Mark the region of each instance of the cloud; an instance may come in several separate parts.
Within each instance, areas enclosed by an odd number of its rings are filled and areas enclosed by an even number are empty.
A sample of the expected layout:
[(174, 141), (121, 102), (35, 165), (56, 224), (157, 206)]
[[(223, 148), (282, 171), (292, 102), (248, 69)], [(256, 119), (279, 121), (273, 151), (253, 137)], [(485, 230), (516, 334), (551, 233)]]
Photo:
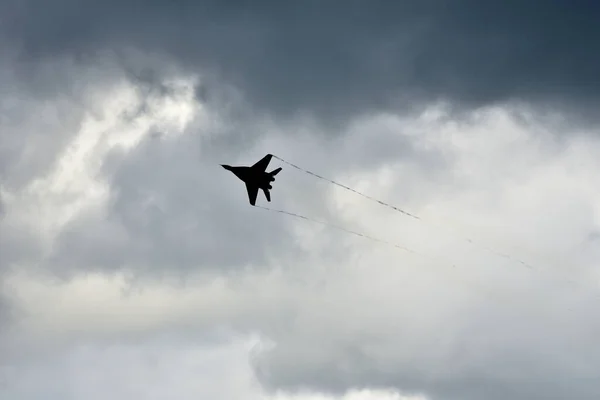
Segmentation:
[[(542, 141), (527, 129), (518, 127), (504, 112), (490, 112), (475, 126), (449, 124), (427, 132), (422, 140), (453, 153), (453, 164), (434, 185), (456, 188), (442, 195), (438, 187), (431, 198), (421, 188), (416, 213), (424, 217), (424, 224), (408, 222), (385, 209), (378, 210), (363, 205), (370, 211), (354, 215), (375, 233), (415, 249), (428, 258), (422, 264), (398, 254), (360, 250), (361, 261), (349, 261), (327, 276), (323, 289), (311, 292), (311, 299), (295, 310), (295, 322), (284, 332), (271, 334), (276, 347), (259, 355), (255, 361), (260, 378), (269, 386), (295, 389), (309, 386), (339, 392), (349, 387), (393, 386), (408, 392), (422, 392), (434, 399), (523, 398), (568, 398), (577, 392), (577, 398), (595, 398), (600, 393), (594, 379), (600, 358), (594, 346), (597, 324), (589, 321), (578, 323), (596, 307), (596, 249), (577, 247), (598, 225), (597, 190), (591, 190), (597, 140), (573, 139), (570, 147), (556, 152), (549, 136)], [(476, 242), (504, 249), (536, 266), (534, 272), (496, 256), (484, 247), (470, 246), (460, 237), (471, 230)], [(380, 198), (397, 198), (424, 186), (418, 177), (415, 186), (400, 177), (401, 166), (389, 174), (394, 177), (386, 195), (370, 188)], [(445, 254), (436, 261), (432, 256)], [(375, 173), (369, 182), (377, 182)], [(568, 279), (578, 282), (571, 287)]]
[[(492, 24), (477, 3), (463, 9), (406, 3), (377, 8), (321, 6), (319, 13), (264, 3), (243, 12), (224, 3), (191, 3), (175, 12), (172, 3), (154, 2), (134, 10), (131, 3), (60, 2), (44, 12), (41, 2), (3, 3), (3, 39), (13, 53), (3, 61), (1, 105), (0, 186), (3, 213), (0, 222), (0, 275), (5, 299), (0, 304), (0, 371), (5, 378), (0, 397), (27, 398), (155, 395), (224, 398), (352, 399), (352, 395), (388, 399), (410, 394), (428, 400), (499, 398), (598, 398), (597, 324), (589, 317), (596, 308), (599, 214), (598, 139), (570, 119), (558, 127), (542, 123), (516, 100), (584, 109), (596, 103), (594, 83), (583, 85), (595, 56), (557, 40), (572, 21), (584, 28), (595, 11), (570, 8), (571, 17), (558, 21), (559, 2), (547, 5), (537, 25), (529, 23), (531, 10), (486, 9)], [(318, 225), (247, 206), (244, 187), (217, 164), (250, 164), (269, 152), (423, 217), (419, 222), (282, 164), (270, 206), (338, 225), (414, 249), (414, 254)], [(409, 113), (389, 107), (402, 95), (425, 103), (424, 113)], [(482, 106), (514, 99), (512, 106), (490, 106), (457, 118), (452, 107)], [(260, 338), (248, 365), (247, 337)], [(296, 110), (316, 111), (317, 117), (306, 114), (284, 119)], [(215, 371), (240, 385), (210, 378)], [(446, 108), (433, 101), (441, 97), (451, 102)], [(495, 250), (511, 254), (512, 261), (494, 254)], [(326, 119), (343, 120), (344, 125), (327, 125)], [(394, 17), (399, 8), (406, 23)]]
[(8, 300), (8, 296), (4, 292), (4, 288), (0, 286), (1, 291), (0, 292), (0, 321), (2, 321), (2, 325), (0, 328), (0, 335), (2, 335), (4, 329), (8, 326), (10, 322), (11, 312), (12, 312), (11, 305)]
[(111, 397), (117, 400), (133, 398), (170, 399), (174, 397), (184, 400), (200, 398), (245, 400), (426, 400), (420, 397), (405, 397), (391, 390), (367, 390), (353, 391), (341, 396), (327, 396), (316, 393), (289, 395), (283, 393), (269, 394), (261, 390), (245, 360), (251, 341), (235, 339), (228, 343), (199, 343), (191, 339), (172, 336), (166, 336), (150, 340), (146, 340), (132, 344), (89, 344), (73, 346), (69, 351), (40, 358), (35, 364), (25, 368), (23, 364), (2, 370), (0, 364), (0, 396), (13, 399), (103, 399), (109, 387)]
[(532, 6), (513, 1), (490, 5), (470, 0), (449, 3), (444, 1), (407, 1), (390, 3), (342, 2), (286, 4), (265, 0), (248, 7), (235, 2), (195, 1), (172, 2), (156, 1), (139, 6), (136, 1), (61, 1), (52, 3), (31, 0), (19, 2), (4, 2), (0, 14), (4, 16), (2, 34), (21, 49), (20, 56), (27, 66), (62, 55), (72, 55), (84, 60), (108, 48), (126, 54), (129, 48), (160, 55), (187, 68), (231, 83), (240, 88), (253, 103), (267, 110), (285, 114), (300, 111), (314, 111), (323, 118), (343, 117), (399, 104), (421, 104), (442, 98), (457, 106), (477, 107), (512, 101), (523, 101), (577, 111), (594, 109), (598, 101), (599, 89), (595, 75), (600, 60), (592, 49), (600, 34), (596, 22), (600, 8), (595, 3), (559, 1)]
[(8, 398), (54, 399), (103, 398), (109, 386), (112, 398), (121, 399), (136, 397), (163, 399), (172, 398), (189, 399), (199, 397), (221, 399), (258, 399), (260, 392), (253, 381), (251, 372), (243, 362), (244, 343), (234, 343), (228, 346), (221, 344), (198, 344), (185, 339), (176, 341), (169, 337), (146, 341), (131, 346), (118, 344), (77, 345), (65, 352), (41, 357), (28, 368), (23, 368), (22, 364), (6, 370), (6, 385), (0, 385), (0, 394)]
[[(597, 140), (588, 135), (572, 136), (564, 143), (515, 119), (503, 109), (490, 109), (466, 121), (448, 120), (441, 108), (410, 118), (386, 114), (357, 118), (342, 138), (310, 135), (312, 129), (258, 118), (229, 121), (216, 108), (191, 101), (192, 79), (166, 85), (173, 90), (149, 99), (141, 113), (138, 94), (128, 84), (105, 93), (99, 118), (85, 117), (50, 171), (36, 181), (38, 190), (11, 191), (5, 220), (14, 226), (37, 207), (36, 195), (47, 208), (31, 225), (19, 225), (30, 234), (47, 233), (39, 261), (45, 268), (46, 279), (32, 266), (6, 275), (11, 301), (20, 312), (4, 342), (4, 370), (36, 375), (38, 391), (57, 381), (52, 392), (65, 395), (78, 390), (67, 382), (87, 382), (88, 377), (72, 375), (98, 354), (108, 354), (106, 365), (120, 364), (129, 371), (145, 372), (143, 355), (158, 354), (149, 343), (165, 335), (175, 339), (159, 352), (171, 366), (182, 397), (201, 389), (181, 383), (200, 373), (181, 354), (193, 353), (182, 337), (214, 348), (216, 341), (230, 342), (230, 335), (257, 335), (274, 346), (254, 350), (252, 370), (265, 390), (314, 391), (333, 398), (358, 388), (391, 388), (400, 393), (445, 400), (490, 397), (490, 391), (499, 398), (596, 398), (599, 390), (594, 375), (600, 363), (596, 349), (597, 327), (588, 317), (596, 307), (594, 282), (597, 250), (586, 238), (598, 230)], [(296, 221), (248, 207), (240, 184), (211, 168), (224, 158), (249, 163), (267, 150), (423, 217), (419, 222), (283, 165), (285, 179), (277, 179), (272, 206), (333, 222), (416, 250), (417, 256), (303, 221)], [(98, 379), (112, 383), (105, 394), (130, 393), (135, 382), (149, 381), (132, 375), (118, 383), (107, 366), (94, 371)], [(249, 149), (231, 148), (227, 142), (239, 125), (264, 133)], [(534, 272), (462, 239), (463, 234), (535, 265)], [(225, 389), (205, 383), (204, 389), (228, 399), (236, 396)], [(233, 377), (238, 360), (222, 366), (223, 375)], [(16, 382), (7, 393), (23, 396), (24, 387)], [(150, 387), (157, 393), (168, 393), (168, 383)], [(260, 235), (247, 233), (258, 224), (265, 228)], [(45, 365), (71, 365), (51, 373)], [(190, 223), (190, 241), (180, 232)], [(244, 383), (239, 393), (254, 393)], [(69, 279), (53, 279), (67, 270)], [(217, 246), (227, 239), (226, 252)], [(149, 135), (156, 131), (165, 133), (157, 138)]]
[[(200, 82), (192, 76), (172, 81), (163, 77), (160, 91), (154, 91), (125, 75), (117, 74), (111, 86), (91, 80), (84, 91), (87, 101), (75, 126), (65, 126), (64, 141), (60, 148), (48, 149), (52, 155), (44, 170), (25, 170), (19, 184), (6, 186), (5, 204), (8, 214), (1, 227), (6, 233), (1, 238), (10, 250), (3, 258), (7, 265), (44, 263), (43, 270), (64, 276), (87, 271), (117, 272), (126, 269), (142, 275), (191, 272), (200, 269), (218, 271), (224, 268), (263, 267), (284, 256), (305, 257), (287, 230), (288, 220), (266, 219), (261, 211), (237, 207), (247, 202), (244, 187), (219, 167), (220, 162), (251, 164), (268, 152), (279, 149), (293, 160), (294, 154), (321, 151), (320, 159), (313, 160), (337, 173), (350, 174), (365, 167), (379, 165), (399, 154), (386, 149), (402, 146), (406, 160), (419, 156), (432, 172), (444, 167), (444, 162), (428, 151), (413, 145), (403, 136), (390, 136), (390, 122), (385, 119), (361, 126), (350, 132), (360, 143), (334, 157), (328, 155), (344, 146), (340, 141), (325, 143), (315, 142), (309, 127), (294, 124), (286, 125), (263, 118), (234, 115), (218, 101), (196, 102), (193, 96)], [(326, 188), (305, 180), (300, 186), (283, 179), (281, 192), (274, 193), (274, 200), (312, 205), (316, 214), (334, 219), (329, 205), (321, 204), (320, 198)], [(304, 140), (304, 144), (296, 143), (297, 151), (289, 151), (288, 142), (279, 140), (281, 130)], [(378, 151), (380, 158), (365, 157), (363, 149)], [(368, 141), (361, 139), (361, 132), (368, 129), (373, 133)], [(14, 170), (23, 161), (19, 160), (8, 165)], [(283, 165), (285, 174), (297, 172)], [(102, 89), (91, 95), (97, 83)], [(28, 142), (36, 143), (32, 132)]]

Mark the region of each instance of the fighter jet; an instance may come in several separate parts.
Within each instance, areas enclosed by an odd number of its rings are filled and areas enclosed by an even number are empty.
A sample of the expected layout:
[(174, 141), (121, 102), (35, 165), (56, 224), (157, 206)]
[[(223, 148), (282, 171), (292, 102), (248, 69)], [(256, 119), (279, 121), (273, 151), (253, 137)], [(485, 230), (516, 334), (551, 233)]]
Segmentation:
[(283, 169), (280, 167), (270, 172), (265, 172), (268, 165), (272, 157), (272, 154), (268, 154), (249, 168), (249, 166), (232, 166), (220, 164), (222, 167), (230, 171), (245, 183), (250, 203), (253, 207), (255, 204), (259, 188), (263, 190), (265, 196), (267, 201), (271, 201), (269, 189), (272, 189), (271, 182), (275, 181), (275, 176)]

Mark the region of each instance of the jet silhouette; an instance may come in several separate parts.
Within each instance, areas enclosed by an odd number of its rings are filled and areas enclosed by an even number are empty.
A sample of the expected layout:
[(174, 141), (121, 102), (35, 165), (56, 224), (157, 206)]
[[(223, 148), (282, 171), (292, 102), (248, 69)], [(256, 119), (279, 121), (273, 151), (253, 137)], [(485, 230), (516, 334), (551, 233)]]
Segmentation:
[(275, 181), (275, 175), (283, 169), (280, 167), (270, 172), (265, 172), (268, 165), (272, 157), (271, 153), (267, 155), (250, 167), (248, 166), (232, 166), (220, 164), (222, 167), (230, 171), (245, 183), (250, 204), (254, 207), (259, 189), (262, 189), (266, 198), (269, 202), (271, 201), (269, 189), (272, 189), (271, 182)]

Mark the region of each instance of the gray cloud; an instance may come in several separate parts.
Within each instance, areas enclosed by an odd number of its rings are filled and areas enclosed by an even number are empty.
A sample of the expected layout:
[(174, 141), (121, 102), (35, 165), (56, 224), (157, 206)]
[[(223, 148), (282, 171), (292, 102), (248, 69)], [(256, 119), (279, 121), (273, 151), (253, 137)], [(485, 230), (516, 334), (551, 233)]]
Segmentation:
[(0, 143), (0, 180), (5, 190), (23, 187), (32, 177), (42, 175), (49, 169), (59, 153), (68, 141), (77, 125), (81, 122), (83, 110), (78, 104), (77, 95), (68, 94), (50, 103), (24, 93), (19, 85), (10, 85), (15, 76), (2, 77), (4, 89), (0, 100), (2, 137)]
[[(255, 366), (262, 382), (267, 388), (294, 391), (309, 388), (316, 388), (328, 393), (343, 393), (350, 388), (360, 387), (381, 388), (393, 387), (406, 393), (424, 393), (433, 400), (485, 399), (566, 399), (575, 392), (580, 399), (596, 399), (600, 393), (596, 383), (598, 378), (597, 368), (600, 364), (599, 354), (588, 354), (589, 346), (594, 346), (591, 341), (575, 350), (565, 349), (549, 353), (546, 347), (510, 348), (479, 348), (475, 350), (468, 339), (458, 345), (469, 351), (496, 352), (507, 351), (506, 356), (487, 360), (474, 358), (467, 361), (476, 364), (472, 369), (466, 370), (453, 365), (462, 358), (458, 351), (454, 358), (445, 358), (437, 365), (428, 365), (421, 360), (425, 353), (419, 353), (419, 358), (411, 362), (393, 354), (392, 344), (382, 349), (388, 354), (365, 355), (365, 347), (376, 347), (376, 343), (353, 343), (344, 348), (335, 346), (331, 349), (321, 346), (318, 339), (307, 342), (305, 338), (296, 342), (281, 341), (284, 350), (263, 355), (267, 361)], [(292, 346), (304, 353), (316, 351), (322, 353), (318, 358), (304, 357), (299, 353), (292, 352)], [(397, 356), (397, 361), (382, 365), (384, 360)], [(579, 362), (583, 359), (590, 365), (586, 368), (580, 368)], [(566, 364), (562, 367), (555, 364), (556, 356)], [(439, 335), (438, 340), (447, 340), (447, 336)], [(573, 389), (573, 381), (578, 381), (577, 388)], [(567, 363), (569, 357), (576, 360)], [(343, 364), (344, 372), (339, 370)], [(436, 341), (432, 338), (432, 347)], [(291, 359), (295, 365), (290, 366)]]
[[(13, 195), (49, 173), (90, 114), (102, 121), (112, 116), (97, 103), (106, 101), (106, 88), (121, 82), (133, 83), (147, 101), (119, 116), (120, 129), (126, 130), (153, 112), (151, 100), (174, 93), (165, 78), (192, 71), (204, 78), (195, 93), (210, 115), (227, 123), (209, 129), (197, 120), (180, 136), (163, 135), (159, 128), (131, 149), (110, 151), (92, 178), (107, 185), (110, 200), (103, 206), (78, 213), (47, 244), (40, 235), (42, 219), (24, 224), (18, 219), (52, 200), (42, 195), (16, 212), (19, 205), (0, 199), (0, 276), (33, 266), (50, 275), (112, 274), (127, 271), (154, 278), (173, 273), (191, 276), (200, 271), (228, 277), (238, 285), (224, 294), (210, 287), (200, 301), (173, 299), (175, 292), (153, 294), (181, 312), (164, 320), (150, 314), (139, 321), (124, 312), (111, 320), (113, 338), (131, 328), (138, 339), (162, 323), (184, 330), (197, 319), (203, 331), (212, 322), (266, 335), (278, 344), (274, 350), (261, 353), (254, 365), (264, 385), (291, 390), (300, 387), (339, 392), (358, 386), (388, 386), (426, 394), (434, 400), (496, 398), (597, 398), (600, 363), (597, 347), (598, 325), (589, 318), (597, 307), (589, 294), (541, 284), (529, 275), (497, 272), (495, 261), (469, 250), (442, 249), (443, 254), (478, 266), (461, 274), (482, 284), (464, 288), (454, 280), (394, 270), (414, 265), (394, 253), (379, 257), (369, 242), (353, 241), (330, 230), (319, 231), (247, 206), (243, 185), (217, 166), (221, 163), (251, 163), (269, 151), (353, 186), (368, 185), (368, 193), (417, 209), (427, 207), (477, 219), (473, 226), (505, 224), (504, 236), (536, 244), (549, 254), (563, 244), (583, 243), (562, 272), (593, 282), (598, 251), (592, 207), (593, 191), (584, 173), (586, 152), (574, 153), (577, 161), (559, 159), (568, 143), (555, 154), (559, 166), (574, 166), (572, 183), (548, 166), (556, 191), (549, 190), (542, 175), (523, 183), (533, 191), (519, 191), (523, 176), (548, 162), (521, 137), (510, 150), (501, 137), (517, 128), (501, 124), (502, 134), (487, 132), (498, 120), (481, 125), (495, 145), (483, 146), (480, 136), (426, 135), (443, 127), (435, 123), (403, 129), (412, 119), (388, 121), (370, 117), (363, 125), (359, 116), (414, 100), (418, 104), (445, 97), (460, 109), (516, 99), (584, 113), (598, 104), (598, 55), (589, 49), (598, 39), (598, 4), (557, 2), (533, 6), (517, 2), (388, 2), (288, 3), (264, 2), (248, 7), (230, 2), (116, 2), (23, 0), (0, 3), (0, 35), (11, 56), (1, 61), (0, 187)], [(285, 166), (274, 191), (274, 206), (417, 245), (434, 254), (445, 239), (423, 231), (351, 199), (334, 197), (327, 185)], [(18, 333), (63, 332), (65, 343), (94, 341), (100, 310), (110, 316), (123, 302), (101, 292), (108, 288), (79, 282), (94, 300), (71, 309), (65, 305), (64, 287), (44, 293), (26, 286), (14, 299), (0, 297), (0, 326), (12, 314), (12, 299), (36, 311)], [(337, 138), (323, 121), (279, 118), (306, 109), (326, 119), (348, 118), (350, 127)], [(43, 365), (39, 387), (60, 383), (59, 394), (71, 393), (68, 367), (58, 371)], [(478, 297), (478, 290), (507, 294), (498, 305)], [(133, 314), (156, 306), (151, 295), (127, 310)], [(260, 274), (270, 269), (283, 270), (283, 278), (261, 281)], [(30, 385), (20, 383), (5, 393), (24, 396)], [(111, 362), (121, 363), (122, 348), (106, 359), (105, 377)], [(0, 344), (10, 348), (15, 361), (24, 350), (8, 341)], [(518, 209), (515, 198), (533, 200), (534, 206)], [(374, 178), (394, 179), (387, 193)], [(226, 84), (242, 90), (245, 100), (241, 102)], [(83, 355), (75, 364), (88, 365), (90, 356)], [(32, 366), (24, 362), (23, 377)]]
[(122, 400), (134, 397), (161, 399), (170, 399), (174, 396), (180, 399), (193, 399), (198, 397), (216, 399), (261, 399), (260, 391), (254, 383), (252, 373), (243, 361), (244, 343), (199, 343), (195, 340), (174, 335), (131, 343), (96, 343), (75, 346), (64, 351), (37, 356), (31, 364), (20, 362), (3, 369), (0, 360), (0, 397), (14, 399), (103, 399), (109, 387), (111, 398)]
[[(198, 135), (189, 134), (177, 139), (156, 140), (151, 138), (134, 149), (132, 153), (107, 158), (106, 172), (112, 194), (107, 213), (94, 214), (76, 220), (61, 232), (55, 254), (50, 261), (53, 265), (71, 268), (86, 265), (103, 270), (118, 270), (132, 268), (142, 273), (138, 268), (165, 268), (169, 272), (207, 268), (218, 270), (248, 266), (260, 267), (268, 264), (269, 258), (295, 251), (285, 220), (267, 219), (261, 210), (241, 206), (247, 203), (245, 188), (241, 182), (236, 182), (218, 165), (225, 160), (199, 150), (202, 145)], [(154, 269), (153, 274), (161, 272)]]
[[(567, 288), (531, 282), (515, 290), (515, 283), (504, 279), (492, 290), (505, 294), (496, 299), (471, 297), (473, 288), (465, 287), (468, 299), (457, 293), (456, 281), (445, 275), (439, 282), (429, 281), (430, 295), (419, 295), (400, 280), (396, 283), (398, 292), (411, 292), (406, 297), (388, 292), (387, 302), (375, 291), (382, 288), (372, 279), (373, 287), (356, 282), (328, 283), (327, 293), (312, 305), (319, 304), (319, 313), (309, 309), (308, 303), (296, 310), (295, 324), (283, 333), (271, 336), (277, 344), (274, 349), (260, 353), (254, 361), (258, 376), (267, 387), (274, 389), (300, 390), (315, 387), (331, 393), (342, 393), (350, 387), (394, 387), (405, 392), (424, 393), (432, 400), (485, 399), (566, 399), (572, 396), (583, 399), (595, 399), (600, 393), (598, 385), (600, 354), (596, 349), (596, 333), (600, 327), (597, 323), (579, 324), (579, 319), (591, 314), (598, 304), (597, 297), (584, 291), (574, 294)], [(343, 306), (351, 301), (346, 285), (353, 285), (353, 295), (361, 299), (350, 309)], [(418, 285), (423, 282), (413, 274), (410, 285)], [(459, 310), (463, 307), (468, 308), (468, 316)], [(383, 267), (371, 264), (370, 269)]]
[(136, 1), (60, 1), (51, 3), (30, 0), (4, 2), (0, 14), (4, 17), (2, 33), (14, 43), (20, 43), (25, 64), (68, 54), (84, 59), (103, 49), (121, 50), (132, 47), (143, 51), (162, 54), (188, 68), (217, 76), (239, 86), (253, 103), (272, 111), (287, 112), (302, 110), (316, 111), (323, 116), (346, 115), (394, 105), (396, 101), (418, 102), (447, 98), (455, 105), (479, 106), (503, 101), (520, 100), (575, 109), (588, 109), (597, 105), (600, 92), (596, 76), (600, 60), (593, 47), (600, 38), (600, 29), (597, 24), (600, 8), (595, 2), (554, 1), (541, 4), (526, 4), (516, 1), (493, 3), (470, 0), (448, 2), (440, 0), (384, 2), (306, 2), (289, 4), (270, 1), (253, 2), (251, 6), (233, 1), (156, 1), (140, 3)]
[(8, 301), (7, 297), (4, 292), (4, 288), (1, 286), (2, 282), (0, 282), (0, 334), (2, 334), (4, 329), (7, 327), (11, 313), (11, 308)]
[[(370, 174), (349, 185), (369, 184), (367, 192), (418, 209), (425, 204), (477, 219), (498, 215), (505, 227), (504, 235), (517, 241), (525, 231), (522, 243), (538, 243), (545, 249), (553, 249), (555, 241), (583, 239), (593, 227), (591, 203), (582, 168), (595, 165), (581, 153), (574, 153), (582, 175), (552, 177), (554, 192), (537, 181), (548, 174), (546, 153), (538, 154), (511, 124), (485, 129), (487, 139), (465, 126), (454, 127), (458, 133), (446, 132), (435, 124), (409, 124), (407, 120), (368, 120), (346, 133), (343, 140), (298, 134), (303, 126), (267, 125), (257, 118), (231, 121), (217, 133), (193, 124), (184, 135), (148, 138), (127, 151), (114, 151), (104, 158), (97, 177), (112, 191), (105, 213), (81, 212), (56, 236), (53, 258), (42, 263), (45, 270), (81, 274), (92, 271), (121, 272), (132, 267), (141, 275), (155, 277), (174, 272), (193, 276), (193, 272), (206, 271), (231, 278), (231, 290), (223, 293), (207, 285), (185, 292), (177, 302), (178, 291), (151, 293), (139, 302), (104, 294), (108, 287), (80, 280), (81, 290), (55, 289), (52, 296), (35, 286), (21, 294), (35, 312), (53, 309), (52, 317), (32, 319), (41, 333), (59, 331), (63, 344), (81, 341), (92, 344), (98, 336), (145, 338), (160, 330), (204, 332), (223, 325), (240, 332), (259, 332), (278, 343), (274, 350), (261, 353), (254, 365), (265, 387), (341, 392), (356, 387), (391, 386), (403, 391), (423, 392), (433, 400), (493, 398), (490, 391), (500, 398), (567, 398), (565, 388), (575, 381), (587, 382), (568, 392), (568, 397), (597, 398), (596, 375), (600, 359), (594, 350), (597, 325), (587, 321), (595, 305), (584, 295), (572, 295), (565, 288), (539, 284), (539, 279), (473, 250), (446, 242), (447, 238), (362, 201), (334, 207), (327, 185), (285, 166), (274, 192), (274, 205), (415, 246), (426, 254), (439, 253), (474, 265), (454, 274), (382, 249), (369, 242), (356, 240), (329, 230), (301, 232), (314, 226), (295, 224), (247, 206), (243, 186), (218, 167), (219, 162), (249, 163), (269, 151), (330, 177)], [(533, 204), (523, 219), (506, 205), (517, 176), (533, 191), (526, 195)], [(60, 381), (60, 393), (69, 392), (69, 371), (58, 372), (53, 379), (39, 379), (38, 387)], [(397, 168), (388, 173), (390, 193), (381, 194), (374, 171), (382, 167)], [(141, 107), (122, 115), (125, 126), (148, 111)], [(260, 274), (269, 268), (286, 270), (280, 279), (261, 279)], [(500, 303), (492, 303), (479, 292), (500, 293)], [(155, 316), (148, 310), (160, 303), (168, 316)], [(241, 133), (252, 138), (242, 145), (230, 146)], [(592, 265), (595, 255), (590, 249), (580, 259)], [(475, 286), (460, 286), (457, 276), (474, 280)], [(85, 297), (76, 307), (64, 303), (75, 296)], [(127, 381), (109, 392), (116, 393), (133, 384)], [(5, 393), (23, 393), (20, 383)], [(569, 314), (561, 300), (572, 304), (575, 311)], [(260, 270), (243, 270), (247, 264), (264, 267)], [(261, 233), (248, 235), (258, 221)], [(36, 368), (24, 362), (23, 375)], [(494, 226), (494, 218), (476, 222)], [(13, 359), (19, 359), (20, 350), (13, 347)], [(558, 159), (559, 165), (568, 165), (570, 160)], [(137, 359), (127, 364), (139, 369)], [(478, 198), (470, 203), (461, 196)], [(309, 243), (297, 248), (301, 239)], [(42, 367), (41, 377), (50, 373)]]
[[(0, 276), (9, 266), (28, 265), (39, 261), (43, 252), (43, 245), (38, 229), (23, 224), (13, 210), (20, 204), (9, 204), (10, 196), (25, 190), (37, 181), (47, 177), (79, 131), (85, 118), (98, 113), (96, 97), (101, 90), (108, 88), (125, 75), (110, 62), (100, 62), (95, 65), (80, 65), (67, 58), (61, 58), (39, 63), (36, 68), (36, 72), (27, 79), (21, 77), (16, 54), (7, 50), (0, 63), (0, 79), (3, 89), (0, 95), (0, 211), (0, 246), (2, 250), (0, 257)], [(63, 83), (60, 92), (45, 89), (46, 83), (53, 84)], [(48, 199), (37, 197), (38, 206), (43, 205)]]

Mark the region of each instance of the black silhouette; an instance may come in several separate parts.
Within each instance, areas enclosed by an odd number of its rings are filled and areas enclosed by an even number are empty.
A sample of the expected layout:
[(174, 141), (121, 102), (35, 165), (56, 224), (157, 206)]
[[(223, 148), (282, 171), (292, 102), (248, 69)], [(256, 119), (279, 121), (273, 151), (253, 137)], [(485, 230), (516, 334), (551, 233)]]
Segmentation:
[(268, 165), (273, 155), (268, 153), (265, 157), (250, 167), (246, 166), (232, 166), (220, 164), (221, 166), (235, 174), (240, 180), (244, 181), (247, 189), (250, 204), (254, 206), (255, 204), (259, 188), (263, 190), (267, 201), (271, 201), (269, 189), (272, 189), (271, 182), (275, 181), (275, 175), (283, 169), (280, 167), (270, 172), (265, 172)]

